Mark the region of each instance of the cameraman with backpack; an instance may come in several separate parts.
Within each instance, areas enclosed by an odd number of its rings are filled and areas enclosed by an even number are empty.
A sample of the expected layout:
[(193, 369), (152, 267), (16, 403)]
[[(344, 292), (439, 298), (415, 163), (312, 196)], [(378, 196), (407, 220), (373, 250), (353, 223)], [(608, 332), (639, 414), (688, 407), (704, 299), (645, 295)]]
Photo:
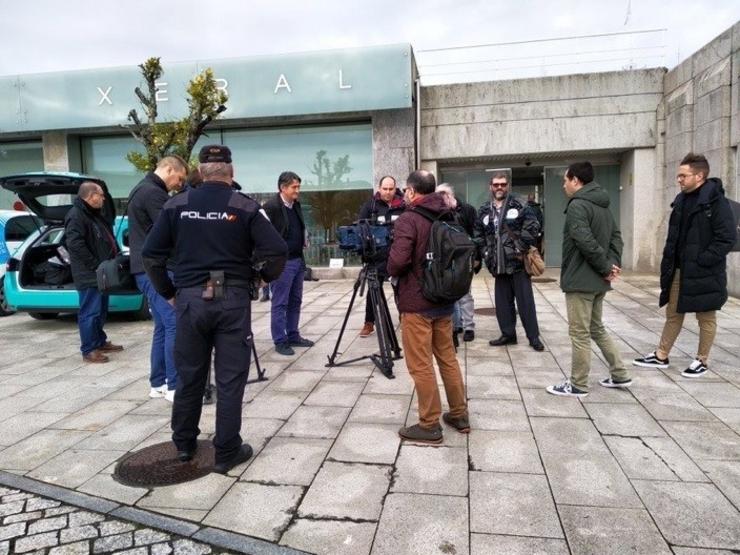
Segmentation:
[[(441, 414), (441, 402), (432, 357), (436, 359), (444, 385), (450, 410), (442, 415), (444, 421), (462, 433), (468, 433), (470, 429), (464, 386), (452, 339), (452, 317), (454, 301), (433, 302), (428, 299), (429, 293), (426, 289), (425, 269), (430, 237), (434, 223), (432, 219), (453, 218), (443, 196), (435, 193), (436, 181), (432, 173), (420, 169), (409, 175), (404, 193), (407, 209), (396, 221), (393, 241), (389, 254), (387, 270), (390, 275), (398, 278), (398, 307), (401, 314), (403, 347), (409, 372), (414, 381), (418, 397), (419, 423), (399, 429), (401, 439), (424, 443), (439, 444), (443, 439), (439, 418)], [(469, 258), (469, 275), (466, 283), (461, 284), (461, 288), (467, 290), (472, 276), (473, 249), (471, 244)]]

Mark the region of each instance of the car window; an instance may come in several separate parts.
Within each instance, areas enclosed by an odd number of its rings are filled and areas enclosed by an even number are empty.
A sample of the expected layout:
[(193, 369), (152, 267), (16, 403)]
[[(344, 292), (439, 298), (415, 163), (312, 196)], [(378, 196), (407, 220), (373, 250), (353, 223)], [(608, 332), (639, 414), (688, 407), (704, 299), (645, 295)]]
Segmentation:
[(39, 245), (51, 245), (60, 243), (64, 232), (64, 228), (58, 228), (52, 230), (43, 237), (39, 243)]
[(33, 216), (30, 215), (26, 216), (16, 216), (8, 220), (5, 226), (5, 242), (22, 242), (33, 232), (37, 230), (42, 224), (41, 220)]

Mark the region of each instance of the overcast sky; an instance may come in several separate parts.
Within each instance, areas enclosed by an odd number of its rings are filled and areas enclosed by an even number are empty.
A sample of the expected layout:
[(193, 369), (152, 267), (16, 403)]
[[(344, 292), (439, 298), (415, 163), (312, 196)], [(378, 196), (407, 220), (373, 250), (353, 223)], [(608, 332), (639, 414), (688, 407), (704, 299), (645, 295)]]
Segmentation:
[[(320, 1), (258, 0), (166, 1), (148, 0), (0, 0), (0, 75), (5, 75), (136, 64), (151, 56), (160, 56), (166, 62), (210, 59), (406, 42), (412, 43), (425, 84), (640, 67), (666, 66), (671, 68), (740, 19), (739, 0), (582, 0), (554, 1), (432, 0)], [(559, 37), (569, 37), (666, 28), (666, 32), (626, 35), (434, 52), (424, 50)]]

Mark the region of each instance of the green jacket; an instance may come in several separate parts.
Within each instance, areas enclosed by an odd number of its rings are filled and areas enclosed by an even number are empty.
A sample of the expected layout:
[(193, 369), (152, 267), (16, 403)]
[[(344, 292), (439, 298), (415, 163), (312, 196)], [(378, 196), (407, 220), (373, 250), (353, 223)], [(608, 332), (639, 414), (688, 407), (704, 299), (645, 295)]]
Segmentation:
[(620, 232), (613, 216), (608, 207), (610, 202), (608, 195), (597, 183), (592, 182), (585, 185), (569, 200), (565, 212), (566, 216), (563, 237), (562, 259), (560, 285), (563, 292), (590, 292), (597, 293), (611, 290), (611, 284), (603, 279), (610, 273), (613, 263), (621, 267), (621, 257), (623, 245)]

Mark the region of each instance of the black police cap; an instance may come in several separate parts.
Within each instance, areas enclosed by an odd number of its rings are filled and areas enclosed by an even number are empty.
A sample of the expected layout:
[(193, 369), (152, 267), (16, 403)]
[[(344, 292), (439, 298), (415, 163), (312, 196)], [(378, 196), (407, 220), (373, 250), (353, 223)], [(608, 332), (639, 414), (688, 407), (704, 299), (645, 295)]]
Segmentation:
[(227, 146), (221, 145), (207, 145), (202, 147), (199, 153), (199, 163), (231, 163), (232, 161), (231, 151)]

